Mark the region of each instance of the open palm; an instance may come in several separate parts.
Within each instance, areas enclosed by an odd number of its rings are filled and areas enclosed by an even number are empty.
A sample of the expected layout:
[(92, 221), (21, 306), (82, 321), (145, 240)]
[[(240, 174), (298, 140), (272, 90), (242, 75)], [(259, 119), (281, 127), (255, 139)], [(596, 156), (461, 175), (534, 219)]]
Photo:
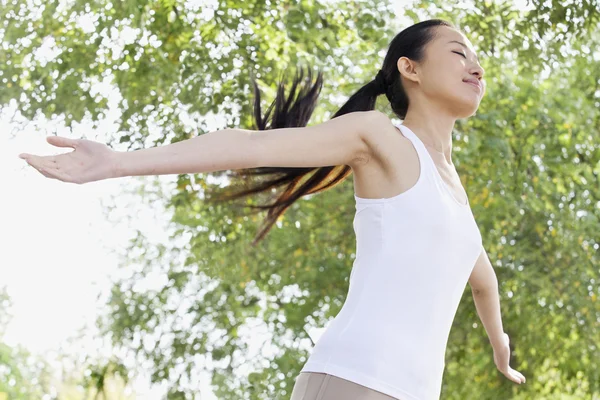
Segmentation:
[(69, 147), (74, 149), (74, 151), (58, 155), (46, 156), (40, 156), (24, 153), (20, 154), (19, 157), (27, 161), (28, 164), (33, 167), (46, 177), (72, 183), (80, 184), (110, 178), (115, 176), (115, 160), (117, 152), (111, 149), (106, 145), (101, 143), (84, 139), (73, 139), (57, 136), (49, 136), (47, 139), (48, 143), (58, 147)]

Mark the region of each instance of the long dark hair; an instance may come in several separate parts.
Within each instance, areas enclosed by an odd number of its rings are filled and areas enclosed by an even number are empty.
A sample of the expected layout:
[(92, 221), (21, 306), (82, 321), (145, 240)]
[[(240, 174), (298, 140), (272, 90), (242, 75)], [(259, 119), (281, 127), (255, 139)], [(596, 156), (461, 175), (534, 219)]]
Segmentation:
[[(249, 189), (229, 194), (227, 188), (217, 196), (209, 195), (204, 200), (215, 202), (236, 199), (261, 192), (267, 192), (279, 187), (284, 187), (273, 203), (264, 205), (246, 205), (257, 210), (268, 210), (263, 226), (252, 242), (252, 247), (263, 239), (281, 214), (300, 197), (326, 190), (342, 182), (352, 171), (348, 165), (308, 168), (264, 167), (236, 170), (228, 173), (228, 177), (237, 178), (267, 176), (267, 178), (254, 180)], [(424, 58), (424, 48), (435, 36), (434, 27), (441, 26), (455, 27), (451, 23), (437, 18), (420, 22), (405, 29), (396, 35), (390, 44), (381, 69), (377, 78), (363, 86), (334, 114), (333, 118), (352, 112), (374, 110), (378, 95), (385, 94), (390, 103), (393, 111), (401, 120), (405, 118), (409, 104), (409, 100), (402, 85), (396, 61), (403, 56), (418, 62)], [(253, 77), (255, 130), (262, 130), (306, 126), (314, 110), (323, 82), (323, 74), (319, 72), (314, 83), (312, 73), (309, 69), (305, 80), (302, 67), (296, 73), (287, 98), (284, 91), (285, 78), (280, 80), (275, 98), (262, 117), (259, 89)]]

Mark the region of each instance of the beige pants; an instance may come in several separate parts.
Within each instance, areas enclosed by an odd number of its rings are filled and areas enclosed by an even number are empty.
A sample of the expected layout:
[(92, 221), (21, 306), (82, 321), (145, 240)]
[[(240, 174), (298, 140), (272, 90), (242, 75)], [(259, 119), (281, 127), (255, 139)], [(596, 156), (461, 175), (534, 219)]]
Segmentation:
[(400, 400), (384, 394), (380, 392), (341, 378), (329, 374), (312, 372), (302, 372), (297, 376), (290, 400)]

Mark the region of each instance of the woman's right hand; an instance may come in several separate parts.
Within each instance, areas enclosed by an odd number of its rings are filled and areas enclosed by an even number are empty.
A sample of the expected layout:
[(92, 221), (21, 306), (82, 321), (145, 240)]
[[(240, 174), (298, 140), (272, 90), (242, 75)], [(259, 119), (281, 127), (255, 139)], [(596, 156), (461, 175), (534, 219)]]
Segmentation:
[(510, 367), (509, 363), (511, 351), (510, 346), (510, 340), (508, 335), (505, 332), (503, 335), (504, 340), (504, 344), (498, 346), (493, 348), (493, 359), (499, 371), (512, 381), (519, 384), (527, 382), (524, 375)]
[(48, 156), (40, 156), (23, 153), (18, 156), (27, 161), (28, 164), (33, 167), (46, 177), (72, 183), (81, 184), (94, 181), (116, 177), (116, 164), (117, 152), (111, 149), (106, 145), (101, 143), (84, 139), (73, 139), (57, 136), (47, 136), (48, 143), (58, 147), (72, 147), (74, 151), (58, 155)]

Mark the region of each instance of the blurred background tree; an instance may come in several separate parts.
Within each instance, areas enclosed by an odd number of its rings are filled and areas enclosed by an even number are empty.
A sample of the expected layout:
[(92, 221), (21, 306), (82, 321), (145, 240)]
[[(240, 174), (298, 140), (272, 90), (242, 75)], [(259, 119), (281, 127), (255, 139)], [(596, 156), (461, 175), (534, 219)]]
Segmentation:
[(41, 399), (43, 395), (51, 392), (50, 387), (51, 373), (48, 364), (43, 359), (33, 356), (27, 350), (20, 346), (11, 347), (4, 343), (3, 338), (7, 326), (11, 319), (11, 302), (10, 297), (5, 287), (0, 288), (0, 400), (20, 400)]
[[(55, 399), (66, 400), (130, 400), (136, 397), (127, 393), (128, 374), (117, 360), (108, 360), (62, 349), (55, 353), (33, 354), (21, 345), (10, 346), (3, 342), (3, 336), (12, 317), (12, 303), (6, 288), (0, 288), (0, 400), (51, 400)], [(81, 341), (81, 335), (85, 333), (85, 328), (79, 335), (68, 339), (70, 346), (77, 346)]]
[[(252, 128), (250, 75), (255, 74), (268, 103), (282, 72), (304, 64), (321, 69), (326, 81), (311, 123), (326, 121), (354, 91), (373, 78), (394, 35), (412, 23), (431, 18), (444, 18), (456, 24), (476, 46), (486, 72), (488, 91), (475, 117), (456, 122), (454, 157), (500, 283), (504, 324), (514, 347), (512, 366), (526, 374), (528, 383), (517, 387), (495, 370), (490, 347), (467, 288), (450, 334), (442, 399), (597, 399), (600, 394), (600, 322), (598, 242), (600, 207), (600, 151), (598, 143), (600, 127), (600, 2), (591, 0), (563, 3), (534, 0), (521, 5), (510, 1), (414, 1), (400, 7), (389, 1), (367, 0), (343, 1), (217, 1), (196, 3), (171, 0), (127, 2), (8, 3), (4, 6), (0, 60), (0, 104), (18, 103), (19, 116), (31, 121), (43, 115), (71, 125), (86, 119), (98, 123), (110, 112), (117, 112), (118, 132), (109, 144), (117, 149), (134, 149), (179, 141), (208, 132), (208, 123), (218, 116), (225, 119), (221, 127)], [(270, 201), (263, 196), (240, 202), (215, 205), (203, 201), (205, 196), (242, 184), (228, 181), (226, 172), (178, 175), (167, 189), (155, 183), (132, 188), (144, 202), (160, 204), (171, 214), (168, 243), (154, 243), (141, 231), (122, 260), (125, 277), (115, 280), (106, 311), (97, 322), (116, 348), (135, 354), (136, 368), (149, 369), (154, 383), (167, 383), (171, 400), (189, 398), (198, 388), (194, 378), (202, 368), (213, 372), (212, 384), (218, 399), (287, 399), (315, 338), (308, 333), (324, 325), (340, 310), (346, 294), (355, 245), (352, 221), (354, 210), (351, 179), (317, 196), (308, 196), (292, 206), (257, 249), (249, 246), (264, 215), (250, 214), (244, 206)], [(377, 108), (392, 115), (382, 95)], [(257, 337), (265, 338), (259, 350), (251, 347)]]

